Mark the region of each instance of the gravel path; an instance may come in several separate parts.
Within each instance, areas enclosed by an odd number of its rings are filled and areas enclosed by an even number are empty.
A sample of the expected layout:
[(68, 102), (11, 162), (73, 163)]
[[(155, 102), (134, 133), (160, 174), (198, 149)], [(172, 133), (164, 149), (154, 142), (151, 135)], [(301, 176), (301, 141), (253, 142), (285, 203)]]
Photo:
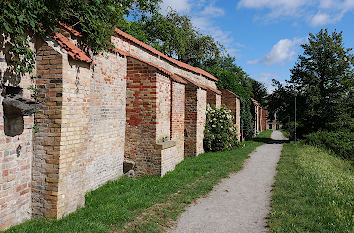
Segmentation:
[[(194, 232), (229, 233), (253, 233), (266, 232), (266, 217), (270, 211), (271, 189), (276, 171), (276, 166), (281, 154), (282, 146), (281, 141), (275, 142), (272, 144), (266, 144), (259, 147), (252, 153), (241, 171), (230, 176), (230, 178), (224, 180), (214, 188), (212, 192), (207, 197), (197, 200), (196, 204), (189, 207), (180, 217), (176, 228), (169, 231), (172, 233)], [(270, 137), (274, 140), (286, 140), (280, 131), (274, 131)]]

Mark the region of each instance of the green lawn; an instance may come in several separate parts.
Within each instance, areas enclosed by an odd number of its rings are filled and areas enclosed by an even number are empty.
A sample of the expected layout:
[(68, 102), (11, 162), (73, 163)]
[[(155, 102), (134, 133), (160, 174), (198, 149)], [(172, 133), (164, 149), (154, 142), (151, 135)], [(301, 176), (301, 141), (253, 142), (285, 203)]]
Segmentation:
[(41, 219), (32, 220), (11, 228), (6, 232), (31, 232), (40, 233), (59, 232), (63, 233), (76, 232), (108, 232), (115, 231), (120, 232), (124, 226), (130, 226), (124, 228), (124, 231), (133, 232), (158, 232), (167, 227), (182, 213), (186, 205), (201, 196), (206, 194), (223, 178), (227, 177), (230, 173), (238, 171), (242, 168), (243, 162), (256, 147), (268, 141), (270, 137), (271, 131), (265, 131), (259, 135), (252, 141), (245, 142), (244, 147), (232, 151), (224, 152), (206, 153), (194, 158), (188, 158), (178, 165), (174, 171), (167, 174), (162, 178), (154, 177), (147, 177), (130, 179), (123, 177), (113, 182), (110, 182), (98, 189), (87, 194), (85, 207), (80, 209), (74, 213), (69, 215), (58, 221), (54, 220), (48, 221)]
[(354, 210), (354, 174), (352, 165), (347, 161), (342, 160), (331, 155), (324, 151), (311, 146), (290, 143), (292, 144), (285, 144), (282, 152), (282, 156), (278, 165), (273, 197), (272, 198), (272, 208), (268, 223), (270, 227), (270, 232), (338, 232), (342, 233), (349, 232), (354, 232), (354, 222), (353, 218)]

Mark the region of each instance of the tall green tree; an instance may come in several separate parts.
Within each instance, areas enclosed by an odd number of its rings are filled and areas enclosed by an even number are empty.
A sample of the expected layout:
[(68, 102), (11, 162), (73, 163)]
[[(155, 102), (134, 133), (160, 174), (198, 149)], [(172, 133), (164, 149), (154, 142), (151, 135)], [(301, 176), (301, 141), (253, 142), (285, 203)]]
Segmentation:
[(281, 85), (278, 81), (275, 83), (276, 89), (268, 100), (268, 109), (273, 112), (277, 112), (280, 119), (285, 123), (294, 120), (294, 100), (296, 94), (297, 104), (297, 120), (300, 133), (303, 135), (320, 130), (353, 130), (354, 122), (354, 113), (353, 103), (354, 79), (353, 74), (354, 57), (351, 53), (351, 48), (345, 48), (343, 42), (343, 34), (335, 31), (331, 33), (326, 29), (314, 34), (310, 33), (307, 43), (301, 45), (304, 50), (303, 54), (299, 56), (297, 63), (291, 70), (291, 77), (286, 86)]
[(251, 80), (252, 90), (253, 94), (253, 98), (256, 100), (263, 106), (265, 105), (265, 101), (268, 94), (267, 89), (264, 84), (256, 80), (252, 79)]
[(293, 87), (299, 96), (303, 96), (307, 120), (303, 119), (304, 126), (314, 131), (322, 129), (329, 129), (343, 126), (352, 121), (353, 115), (353, 98), (354, 78), (353, 74), (354, 56), (349, 52), (353, 49), (344, 48), (342, 32), (339, 33), (335, 31), (331, 33), (326, 29), (314, 34), (310, 33), (308, 43), (301, 45), (304, 50), (304, 54), (299, 56), (298, 61), (293, 69), (291, 69), (291, 78), (289, 82)]
[(215, 41), (213, 37), (200, 33), (192, 24), (190, 17), (185, 15), (181, 15), (174, 10), (170, 10), (166, 15), (157, 12), (149, 17), (143, 17), (136, 21), (130, 22), (123, 26), (123, 29), (129, 33), (160, 51), (183, 62), (187, 63), (191, 65), (200, 67), (206, 60), (220, 56), (222, 49), (221, 44)]

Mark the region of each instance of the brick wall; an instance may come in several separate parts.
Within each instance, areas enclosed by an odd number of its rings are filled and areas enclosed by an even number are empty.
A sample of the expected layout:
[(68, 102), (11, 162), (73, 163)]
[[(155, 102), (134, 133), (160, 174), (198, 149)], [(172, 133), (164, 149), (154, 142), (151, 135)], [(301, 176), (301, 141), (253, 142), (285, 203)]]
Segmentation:
[(88, 143), (86, 173), (87, 187), (88, 191), (94, 189), (108, 181), (115, 179), (122, 175), (123, 168), (125, 135), (126, 97), (126, 59), (116, 54), (109, 53), (96, 56), (94, 59), (96, 64), (91, 82), (90, 90)]
[(191, 157), (196, 156), (204, 152), (203, 146), (204, 130), (205, 127), (206, 115), (207, 95), (206, 90), (199, 88), (190, 83), (186, 85), (185, 117), (185, 157)]
[(221, 106), (221, 95), (218, 94), (212, 91), (208, 90), (207, 91), (207, 104), (211, 105), (212, 106), (216, 106), (214, 107), (220, 108)]
[(206, 111), (207, 99), (206, 90), (199, 88), (197, 91), (197, 128), (196, 147), (196, 155), (198, 155), (202, 153), (204, 153), (203, 143), (205, 126), (206, 118)]
[(216, 94), (216, 102), (215, 106), (218, 108), (222, 107), (221, 106), (221, 95), (220, 94)]
[[(168, 171), (173, 170), (175, 166), (181, 159), (181, 155), (184, 151), (177, 151), (176, 142), (174, 142), (167, 147), (165, 147), (164, 143), (169, 143), (171, 135), (171, 128), (174, 124), (171, 117), (171, 87), (171, 82), (170, 78), (155, 68), (141, 61), (132, 58), (128, 58), (127, 65), (127, 85), (126, 126), (125, 158), (135, 161), (136, 165), (136, 173), (138, 176), (145, 175), (163, 175)], [(181, 139), (178, 131), (174, 131), (176, 139)], [(181, 127), (180, 122), (175, 122), (176, 128)], [(180, 104), (181, 99), (176, 99), (175, 104)], [(175, 88), (177, 95), (180, 88)], [(163, 146), (155, 143), (163, 143)]]
[(211, 105), (212, 106), (216, 106), (217, 103), (216, 102), (217, 94), (216, 93), (209, 90), (207, 90), (207, 104)]
[(197, 140), (196, 142), (197, 132), (197, 93), (198, 87), (195, 86), (191, 84), (187, 84), (185, 88), (185, 120), (184, 125), (185, 123), (185, 138), (184, 151), (185, 157), (192, 157), (197, 155), (196, 146)]
[(201, 75), (179, 67), (174, 64), (172, 64), (166, 60), (137, 45), (131, 42), (119, 35), (112, 36), (112, 42), (116, 47), (133, 55), (145, 61), (150, 62), (169, 71), (169, 72), (178, 74), (182, 76), (188, 77), (200, 84), (209, 86), (216, 89), (216, 85), (214, 80), (211, 80)]
[(37, 74), (42, 76), (36, 81), (36, 85), (40, 90), (40, 95), (41, 99), (44, 103), (43, 107), (35, 114), (35, 123), (38, 128), (38, 132), (34, 134), (34, 153), (32, 167), (32, 204), (33, 216), (39, 216), (56, 217), (59, 173), (60, 142), (61, 134), (61, 121), (63, 80), (62, 76), (63, 62), (63, 55), (45, 43), (43, 43), (41, 47), (37, 49), (36, 59), (37, 61)]
[(64, 59), (63, 66), (63, 79), (62, 110), (61, 129), (60, 152), (60, 160), (59, 165), (60, 169), (57, 206), (58, 204), (57, 217), (61, 217), (76, 210), (79, 207), (84, 206), (84, 198), (86, 187), (85, 180), (86, 172), (88, 132), (89, 114), (90, 84), (92, 77), (92, 72), (89, 64), (70, 59)]
[(126, 82), (125, 78), (126, 70), (125, 58), (121, 58), (116, 54), (100, 55), (96, 57), (97, 63), (94, 75), (88, 63), (73, 60), (60, 50), (54, 42), (49, 46), (45, 44), (37, 52), (38, 73), (43, 77), (36, 82), (41, 90), (45, 105), (36, 116), (36, 123), (40, 129), (36, 135), (34, 148), (36, 152), (33, 169), (34, 173), (33, 178), (33, 215), (59, 218), (74, 211), (79, 207), (84, 205), (84, 196), (86, 192), (122, 175), (123, 155), (124, 151)]
[(241, 108), (241, 103), (239, 98), (237, 96), (236, 103), (236, 110), (235, 115), (236, 113), (235, 121), (236, 119), (236, 128), (239, 142), (241, 139), (241, 119), (240, 115), (241, 111), (240, 112)]
[(171, 81), (169, 77), (160, 73), (156, 73), (156, 88), (155, 92), (157, 92), (156, 105), (156, 142), (160, 141), (164, 138), (168, 140), (169, 138), (170, 140), (171, 112)]
[[(23, 117), (23, 126), (24, 126), (22, 134), (15, 136), (6, 136), (4, 130), (5, 127), (3, 107), (1, 103), (0, 108), (0, 230), (4, 230), (10, 226), (25, 221), (31, 217), (31, 169), (33, 152), (32, 147), (33, 116), (27, 116)], [(2, 77), (1, 83), (5, 84), (5, 86), (17, 86), (22, 88), (24, 98), (30, 98), (30, 92), (26, 89), (32, 84), (31, 82), (30, 75), (26, 75), (20, 78), (16, 76), (13, 76), (6, 72), (7, 68), (8, 68), (2, 48), (0, 48), (0, 77)], [(4, 97), (0, 95), (0, 103), (3, 102)], [(0, 88), (0, 92), (4, 91)]]
[(236, 126), (237, 136), (238, 134), (238, 140), (240, 140), (241, 136), (241, 131), (240, 112), (240, 100), (237, 95), (225, 89), (222, 89), (222, 105), (226, 106), (229, 110), (230, 109), (233, 116), (233, 121)]
[[(174, 168), (185, 156), (195, 156), (204, 152), (203, 143), (207, 94), (205, 90), (192, 85), (186, 86), (170, 79), (169, 72), (189, 77), (197, 83), (216, 88), (215, 82), (201, 75), (179, 67), (119, 37), (111, 38), (116, 46), (158, 66), (165, 68), (167, 72), (135, 59), (122, 57), (114, 53), (110, 53), (94, 56), (95, 66), (88, 65), (89, 58), (82, 61), (66, 50), (53, 40), (39, 43), (36, 52), (36, 66), (37, 74), (42, 76), (34, 82), (40, 90), (40, 96), (44, 103), (42, 108), (32, 117), (24, 117), (24, 131), (20, 136), (8, 137), (3, 135), (4, 124), (2, 107), (0, 111), (0, 173), (2, 174), (0, 182), (0, 229), (4, 229), (11, 225), (19, 223), (33, 216), (41, 216), (59, 218), (72, 212), (84, 204), (85, 193), (100, 186), (109, 180), (115, 179), (122, 175), (123, 157), (133, 159), (136, 163), (136, 175), (163, 175)], [(19, 85), (24, 88), (24, 95), (29, 99), (30, 93), (25, 89), (31, 85), (31, 79), (27, 75)], [(7, 68), (0, 51), (0, 72)], [(220, 105), (220, 95), (215, 95), (214, 101), (216, 105)], [(39, 131), (33, 134), (33, 120)]]
[(126, 114), (126, 128), (125, 157), (136, 162), (136, 174), (139, 175), (149, 174), (160, 175), (160, 158), (156, 158), (154, 146), (156, 142), (156, 126), (157, 122), (156, 115), (156, 101), (157, 97), (156, 88), (157, 87), (156, 80), (156, 69), (134, 59), (127, 58), (127, 91)]
[(175, 164), (179, 163), (180, 162), (184, 159), (184, 129), (185, 125), (184, 121), (185, 117), (185, 85), (176, 82), (172, 82), (172, 115), (171, 140), (176, 141), (177, 153), (175, 156), (176, 160), (175, 159)]

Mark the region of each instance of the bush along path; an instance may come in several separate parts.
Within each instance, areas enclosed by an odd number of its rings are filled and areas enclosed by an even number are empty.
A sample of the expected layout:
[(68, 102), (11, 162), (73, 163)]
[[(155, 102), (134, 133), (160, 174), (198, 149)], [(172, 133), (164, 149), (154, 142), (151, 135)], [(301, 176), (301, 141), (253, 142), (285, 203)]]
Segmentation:
[(96, 233), (103, 232), (162, 232), (167, 230), (184, 210), (184, 208), (195, 200), (211, 191), (216, 184), (223, 178), (228, 177), (230, 173), (239, 171), (242, 167), (249, 154), (259, 146), (270, 140), (271, 131), (264, 131), (254, 139), (246, 142), (239, 148), (231, 151), (206, 153), (193, 158), (188, 158), (179, 164), (174, 171), (167, 173), (163, 178), (155, 177), (147, 177), (130, 179), (125, 177), (109, 183), (86, 195), (85, 207), (59, 220), (34, 219), (11, 228), (5, 232), (24, 232), (49, 233), (56, 232), (60, 233), (81, 232), (92, 232)]
[(170, 231), (174, 233), (193, 232), (209, 232), (213, 233), (218, 232), (236, 232), (240, 233), (245, 232), (267, 232), (267, 227), (266, 218), (270, 210), (271, 192), (277, 165), (283, 145), (282, 144), (286, 139), (280, 131), (274, 131), (272, 134), (273, 141), (265, 145), (259, 146), (254, 152), (250, 154), (250, 158), (240, 172), (234, 174), (228, 179), (223, 180), (208, 196), (197, 201), (197, 203), (189, 207), (182, 215), (178, 222), (177, 227)]

